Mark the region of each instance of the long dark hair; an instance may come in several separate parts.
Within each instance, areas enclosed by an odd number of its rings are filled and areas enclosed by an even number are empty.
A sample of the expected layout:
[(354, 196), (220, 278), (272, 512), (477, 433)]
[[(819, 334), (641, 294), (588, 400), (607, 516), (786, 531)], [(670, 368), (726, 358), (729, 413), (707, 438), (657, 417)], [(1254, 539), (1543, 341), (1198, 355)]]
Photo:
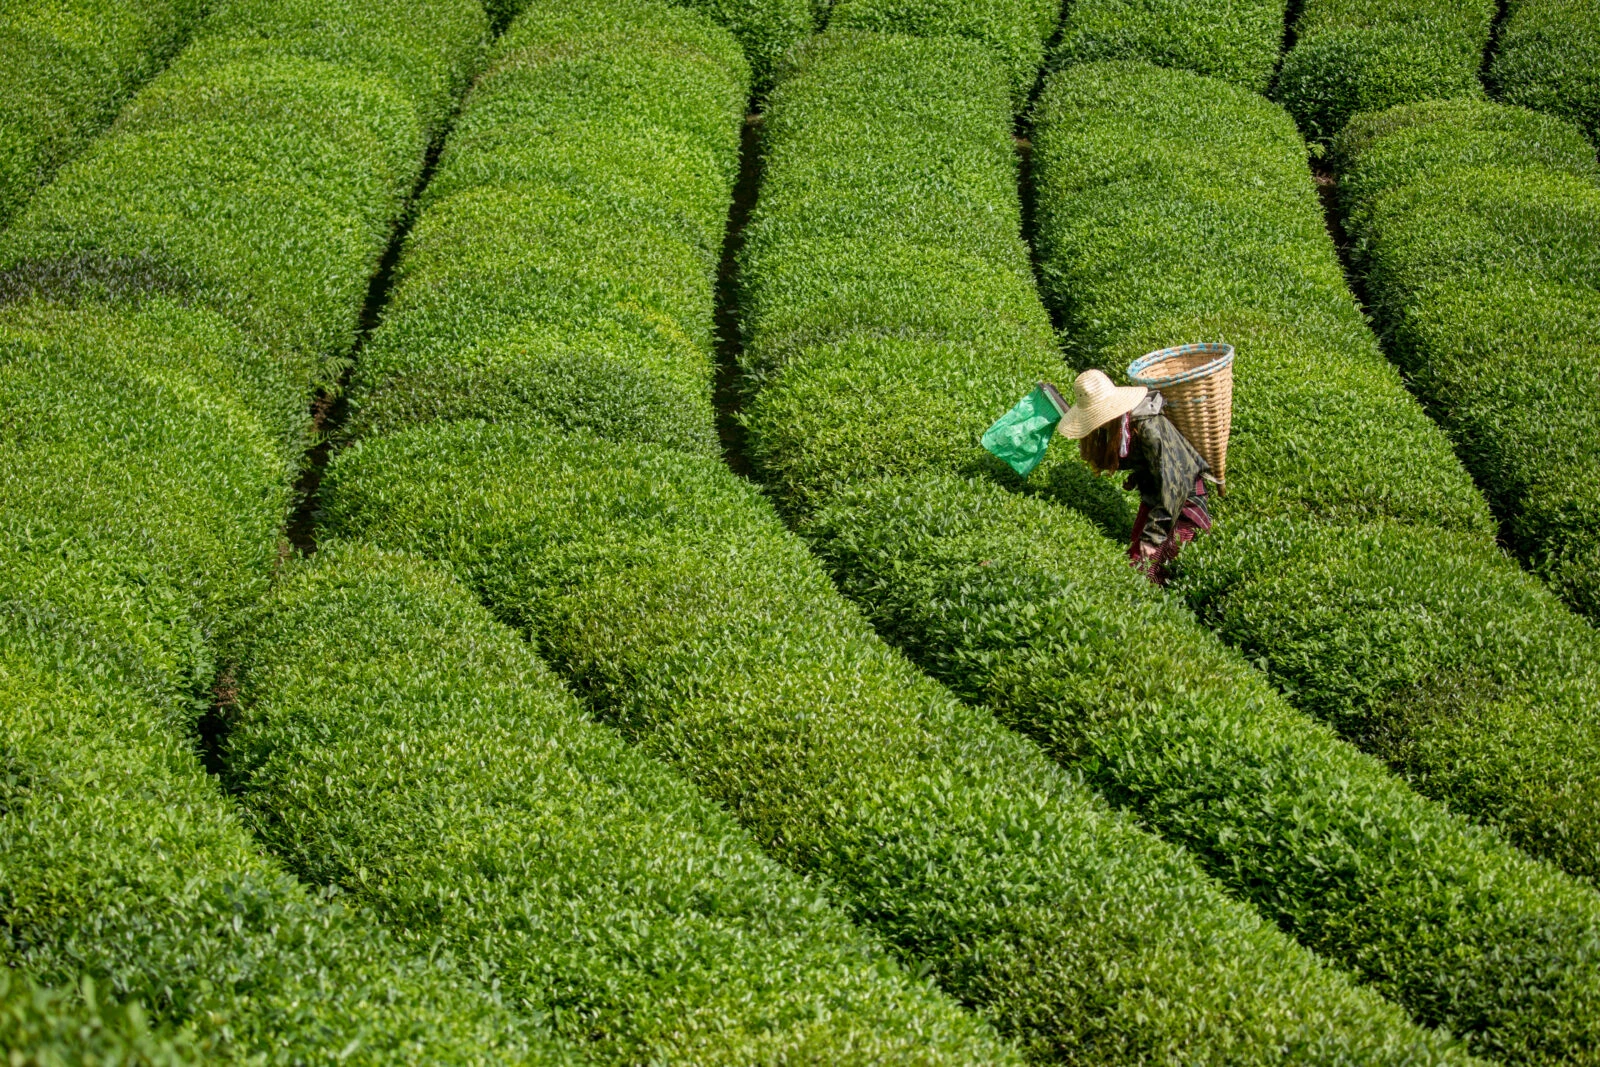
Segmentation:
[(1101, 425), (1079, 440), (1080, 457), (1098, 474), (1116, 473), (1120, 466), (1120, 454), (1122, 418), (1117, 417)]

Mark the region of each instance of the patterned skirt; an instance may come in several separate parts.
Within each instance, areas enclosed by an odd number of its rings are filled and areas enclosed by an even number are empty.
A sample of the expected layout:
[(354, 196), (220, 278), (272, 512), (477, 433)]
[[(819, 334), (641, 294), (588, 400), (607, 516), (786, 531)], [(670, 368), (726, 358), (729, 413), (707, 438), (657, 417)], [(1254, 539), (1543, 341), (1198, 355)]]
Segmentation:
[(1128, 555), (1132, 565), (1143, 573), (1156, 585), (1165, 586), (1169, 578), (1165, 567), (1176, 557), (1183, 546), (1193, 540), (1200, 532), (1211, 530), (1212, 522), (1205, 501), (1205, 488), (1203, 480), (1197, 479), (1194, 490), (1181, 510), (1166, 541), (1153, 551), (1141, 542), (1149, 519), (1149, 507), (1141, 503), (1135, 521)]

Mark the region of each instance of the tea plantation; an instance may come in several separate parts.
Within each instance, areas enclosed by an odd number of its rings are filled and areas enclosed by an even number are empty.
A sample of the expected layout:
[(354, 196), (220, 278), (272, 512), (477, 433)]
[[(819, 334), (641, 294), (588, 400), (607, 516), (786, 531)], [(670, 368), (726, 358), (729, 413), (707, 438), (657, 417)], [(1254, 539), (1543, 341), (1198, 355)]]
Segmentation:
[[(1569, 1064), (1600, 1066), (1600, 6), (1573, 0), (3, 0), (0, 31), (0, 1063), (56, 1065)], [(1025, 480), (979, 444), (986, 428), (1030, 389), (1198, 340), (1236, 347), (1227, 491), (1159, 588), (1126, 562), (1137, 499), (1060, 438)]]

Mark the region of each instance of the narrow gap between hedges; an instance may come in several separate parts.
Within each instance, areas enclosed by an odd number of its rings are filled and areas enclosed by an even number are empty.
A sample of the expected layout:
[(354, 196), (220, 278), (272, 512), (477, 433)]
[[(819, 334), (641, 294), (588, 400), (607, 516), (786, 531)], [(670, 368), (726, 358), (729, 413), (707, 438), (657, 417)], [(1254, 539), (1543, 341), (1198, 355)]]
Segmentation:
[[(1034, 237), (1034, 180), (1032, 160), (1031, 121), (1034, 109), (1050, 73), (1049, 56), (1053, 55), (1065, 31), (1066, 19), (1064, 14), (1046, 46), (1046, 61), (1041, 67), (1028, 94), (1026, 103), (1014, 117), (1013, 140), (1018, 159), (1021, 235), (1028, 252), (1031, 270), (1037, 287), (1042, 276), (1042, 266)], [(1057, 348), (1061, 349), (1062, 317), (1051, 301), (1042, 301), (1058, 340)]]
[(1491, 23), (1489, 35), (1483, 54), (1479, 72), (1479, 80), (1487, 92), (1489, 86), (1489, 73), (1492, 62), (1497, 53), (1505, 21), (1508, 16), (1508, 0), (1498, 0), (1495, 14)]
[(297, 504), (287, 523), (286, 536), (289, 549), (304, 555), (314, 554), (317, 548), (316, 533), (320, 485), (338, 433), (348, 414), (347, 387), (365, 344), (377, 326), (392, 289), (395, 268), (410, 230), (416, 219), (418, 201), (434, 175), (445, 137), (442, 133), (430, 148), (406, 209), (372, 277), (359, 316), (356, 339), (343, 371), (335, 384), (320, 391), (311, 406), (315, 443), (309, 451), (307, 463), (295, 486)]
[(1275, 99), (1278, 78), (1287, 55), (1291, 52), (1297, 42), (1296, 25), (1305, 0), (1288, 0), (1285, 9), (1284, 28), (1279, 55), (1276, 63), (1265, 95), (1270, 99)]
[(740, 477), (753, 478), (753, 470), (745, 451), (745, 429), (740, 417), (744, 399), (742, 379), (742, 338), (738, 300), (737, 259), (743, 243), (743, 236), (757, 198), (761, 179), (758, 138), (761, 118), (752, 101), (741, 131), (739, 172), (729, 209), (715, 291), (716, 364), (713, 385), (713, 402), (717, 429), (725, 463)]

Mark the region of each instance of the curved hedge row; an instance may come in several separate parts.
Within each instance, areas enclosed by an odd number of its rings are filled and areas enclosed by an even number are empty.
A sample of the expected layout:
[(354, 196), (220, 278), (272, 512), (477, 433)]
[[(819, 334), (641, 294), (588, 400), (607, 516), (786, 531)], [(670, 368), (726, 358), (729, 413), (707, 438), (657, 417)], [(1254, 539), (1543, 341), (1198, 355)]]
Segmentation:
[[(665, 0), (670, 4), (695, 10), (729, 30), (739, 42), (751, 67), (753, 88), (763, 90), (770, 85), (777, 65), (788, 48), (810, 34), (820, 13), (814, 12), (811, 0)], [(521, 11), (536, 4), (539, 0), (486, 0), (485, 5), (496, 33), (504, 31)]]
[(1047, 68), (1051, 70), (1078, 63), (1117, 60), (1143, 60), (1161, 66), (1189, 70), (1265, 94), (1269, 87), (1283, 47), (1286, 0), (1075, 0), (1067, 6), (1060, 32), (1050, 52)]
[[(338, 812), (322, 824), (291, 816), (277, 837), (424, 942), (437, 937), (478, 955), (512, 997), (551, 1011), (559, 1029), (581, 1035), (610, 1062), (666, 1057), (687, 1062), (1006, 1062), (1011, 1054), (975, 1021), (874, 953), (810, 892), (761, 857), (747, 836), (595, 727), (582, 728), (546, 680), (542, 726), (527, 723), (529, 708), (494, 700), (504, 674), (462, 665), (458, 649), (395, 707), (431, 710), (442, 725), (389, 715), (387, 731), (432, 736), (423, 751), (461, 751), (443, 693), (460, 690), (473, 730), (504, 751), (454, 766), (432, 755), (414, 790), (384, 790), (385, 803), (361, 804), (361, 789), (340, 790)], [(409, 425), (480, 419), (545, 426), (578, 439), (652, 439), (710, 458), (718, 455), (710, 402), (713, 283), (738, 157), (749, 73), (731, 37), (705, 20), (648, 0), (537, 3), (511, 29), (462, 110), (397, 271), (398, 289), (354, 379), (351, 426), (367, 440), (386, 441)], [(526, 805), (496, 804), (494, 884), (472, 887), (458, 832), (404, 848), (436, 790), (462, 797), (524, 796)], [(345, 769), (328, 780), (352, 782), (393, 773), (392, 765), (352, 742), (327, 753)], [(290, 796), (266, 776), (263, 809), (314, 812), (323, 775)], [(485, 617), (467, 627), (481, 646), (517, 644)], [(329, 660), (318, 677), (324, 685), (374, 669)], [(451, 907), (428, 903), (438, 872), (466, 867), (450, 879)], [(352, 875), (356, 867), (394, 871), (373, 885)], [(557, 786), (577, 774), (609, 786)], [(269, 656), (287, 621), (259, 642)], [(380, 474), (368, 492), (400, 489)], [(485, 781), (478, 762), (505, 767)]]
[[(1600, 902), (1593, 894), (1417, 796), (1379, 765), (1288, 705), (1261, 676), (1127, 566), (1121, 551), (1079, 514), (1009, 491), (1017, 483), (977, 445), (985, 424), (1037, 375), (1060, 379), (1036, 296), (1028, 350), (981, 319), (989, 307), (1023, 307), (1032, 285), (1014, 189), (1006, 211), (991, 213), (989, 192), (1013, 173), (1005, 114), (972, 106), (980, 93), (950, 74), (949, 59), (898, 55), (879, 45), (849, 58), (895, 74), (871, 79), (839, 59), (808, 82), (781, 85), (765, 124), (768, 176), (745, 247), (752, 366), (763, 370), (763, 389), (746, 404), (750, 449), (846, 592), (886, 636), (962, 697), (990, 708), (1147, 825), (1188, 849), (1216, 878), (1316, 951), (1345, 964), (1425, 1021), (1471, 1037), (1475, 1048), (1526, 1062), (1600, 1043)], [(962, 262), (965, 283), (933, 297), (901, 279), (936, 262)], [(1035, 475), (1061, 496), (1078, 462), (1059, 447)], [(810, 301), (805, 292), (835, 293), (847, 277), (853, 299), (843, 307)], [(803, 320), (815, 337), (766, 328)]]
[[(183, 739), (151, 703), (104, 685), (81, 689), (8, 653), (0, 661), (0, 741), (6, 754), (6, 779), (0, 789), (0, 847), (10, 859), (0, 876), (6, 907), (6, 963), (51, 985), (75, 985), (80, 972), (104, 976), (120, 1000), (141, 1000), (162, 1023), (186, 1028), (207, 1063), (320, 1063), (563, 1064), (571, 1062), (453, 969), (404, 955), (373, 924), (335, 902), (314, 896), (265, 857)], [(55, 1013), (35, 1025), (60, 1029), (71, 1022)], [(62, 646), (56, 633), (53, 651), (94, 656), (94, 650)], [(84, 1010), (64, 1000), (54, 1012)]]
[(549, 1022), (596, 1063), (1007, 1063), (1015, 1060), (974, 1018), (892, 965), (812, 889), (762, 855), (729, 816), (699, 798), (683, 780), (591, 721), (523, 641), (434, 566), (353, 546), (323, 546), (313, 562), (280, 583), (250, 628), (241, 677), (242, 719), (229, 739), (229, 775), (261, 836), (310, 882), (344, 886), (422, 952), (442, 949), (473, 965), (508, 1002)]
[(1496, 0), (1306, 0), (1291, 28), (1294, 43), (1283, 59), (1273, 94), (1289, 111), (1309, 139), (1324, 140), (1334, 137), (1354, 113), (1433, 98), (1483, 94), (1479, 74), (1497, 10)]
[(947, 37), (971, 39), (982, 44), (1007, 73), (1013, 107), (1021, 110), (1035, 85), (1047, 45), (1057, 31), (1064, 0), (833, 0), (825, 26), (838, 30), (862, 30), (930, 38)]
[(1600, 412), (1600, 358), (1593, 346), (1600, 324), (1600, 172), (1591, 142), (1559, 120), (1484, 101), (1446, 101), (1401, 108), (1355, 119), (1335, 145), (1339, 164), (1341, 205), (1377, 320), (1388, 337), (1388, 350), (1445, 428), (1512, 537), (1512, 546), (1575, 610), (1600, 621)]
[(839, 493), (803, 526), (845, 590), (884, 634), (967, 700), (982, 703), (1086, 778), (1100, 793), (1194, 855), (1208, 871), (1302, 943), (1351, 969), (1418, 1019), (1468, 1039), (1474, 1052), (1509, 1062), (1585, 1062), (1600, 1042), (1600, 903), (1588, 887), (1529, 859), (1493, 835), (1419, 797), (1381, 766), (1290, 707), (1242, 657), (1203, 632), (1176, 602), (1144, 590), (1119, 553), (1080, 515), (988, 484), (934, 473), (865, 482)]
[(130, 93), (163, 66), (188, 35), (205, 5), (204, 0), (153, 0), (139, 4), (123, 0), (70, 0), (52, 3), (11, 3), (0, 14), (0, 225), (4, 224), (54, 171), (112, 118)]
[(1593, 0), (1509, 0), (1487, 79), (1492, 92), (1505, 102), (1544, 111), (1577, 124), (1593, 142), (1600, 144), (1600, 4)]
[(738, 156), (749, 74), (731, 38), (699, 17), (640, 0), (591, 5), (553, 1), (530, 10), (507, 35), (449, 139), (396, 275), (397, 283), (382, 326), (366, 347), (351, 390), (351, 435), (387, 433), (411, 422), (473, 417), (556, 425), (569, 432), (657, 440), (710, 455), (719, 451), (710, 404), (712, 288)]
[(1082, 345), (1081, 358), (1114, 368), (1175, 339), (1229, 340), (1239, 346), (1229, 496), (1218, 504), (1219, 527), (1183, 556), (1183, 589), (1205, 620), (1265, 669), (1290, 700), (1397, 767), (1424, 793), (1506, 831), (1516, 843), (1586, 878), (1600, 874), (1600, 729), (1600, 652), (1593, 631), (1494, 547), (1488, 511), (1441, 433), (1410, 397), (1351, 301), (1304, 164), (1304, 146), (1283, 113), (1257, 97), (1186, 74), (1136, 66), (1078, 67), (1055, 76), (1035, 119), (1039, 231), (1045, 289)]
[(195, 1048), (183, 1035), (173, 1036), (153, 1033), (138, 1004), (101, 1003), (92, 983), (69, 994), (35, 985), (8, 968), (0, 968), (0, 1046), (8, 1050), (8, 1062), (16, 1067), (183, 1067), (200, 1062)]
[(479, 57), (483, 33), (482, 10), (468, 0), (454, 0), (421, 19), (410, 8), (351, 0), (331, 5), (238, 0), (215, 11), (193, 45), (125, 108), (116, 128), (37, 196), (0, 243), (0, 270), (47, 290), (66, 290), (84, 275), (144, 273), (127, 284), (178, 290), (240, 322), (316, 381), (332, 380), (352, 345), (369, 279), (417, 178), (427, 145), (441, 130)]
[[(818, 875), (851, 914), (1045, 1060), (1108, 1062), (1167, 1055), (1195, 1058), (1447, 1058), (1444, 1042), (1409, 1028), (1393, 1009), (1354, 989), (1245, 910), (1226, 901), (1185, 857), (1111, 814), (1026, 742), (951, 698), (879, 643), (754, 490), (729, 473), (709, 445), (675, 449), (684, 431), (652, 422), (579, 415), (581, 401), (442, 409), (449, 420), (366, 436), (335, 458), (323, 487), (328, 532), (443, 558), (507, 621), (529, 630), (593, 705), (650, 753), (669, 759), (789, 866)], [(482, 332), (507, 364), (543, 359), (545, 338), (590, 337), (604, 322), (674, 324), (701, 349), (676, 358), (701, 375), (710, 328), (711, 263), (694, 244), (623, 239), (675, 215), (644, 205), (620, 222), (590, 205), (617, 203), (612, 181), (559, 187), (454, 188), (451, 173), (522, 175), (522, 155), (509, 172), (467, 145), (521, 145), (526, 126), (473, 119), (476, 96), (441, 164), (435, 201), (414, 232), (392, 314), (367, 349), (354, 406), (369, 428), (420, 422), (397, 368), (480, 362), (478, 340), (455, 325)], [(951, 94), (970, 92), (1008, 116), (1006, 88), (977, 45), (903, 43), (911, 52), (883, 55), (887, 70), (918, 50), (961, 61)], [(499, 88), (485, 80), (486, 107), (537, 124), (551, 107), (616, 115), (614, 103), (510, 102), (540, 67)], [(702, 390), (695, 404), (665, 409), (659, 417), (703, 426), (710, 399)], [(653, 184), (667, 207), (683, 185), (669, 156), (668, 176)], [(496, 211), (466, 211), (456, 205), (493, 193)], [(737, 114), (729, 107), (725, 135), (730, 168)], [(557, 68), (543, 84), (556, 95), (569, 83)], [(514, 348), (499, 341), (516, 330), (535, 340)], [(1007, 171), (995, 190), (1015, 200)]]
[(1449, 1062), (1448, 1041), (1409, 1026), (1397, 1010), (1327, 969), (1247, 909), (1228, 901), (1186, 856), (1113, 814), (1027, 742), (931, 683), (875, 638), (754, 488), (733, 477), (717, 460), (647, 445), (589, 442), (529, 428), (465, 420), (362, 442), (339, 455), (326, 481), (329, 527), (339, 535), (442, 558), (504, 619), (527, 629), (591, 705), (651, 755), (671, 763), (711, 799), (726, 806), (775, 859), (821, 878), (848, 912), (1043, 1061), (1108, 1063), (1164, 1058), (1220, 1062)]
[(695, 9), (729, 30), (740, 43), (751, 68), (753, 88), (763, 92), (771, 85), (780, 61), (789, 48), (812, 33), (816, 19), (810, 0), (672, 0), (678, 4)]
[(316, 897), (263, 856), (195, 757), (189, 727), (209, 702), (218, 632), (230, 611), (265, 588), (278, 556), (279, 531), (307, 433), (306, 402), (348, 351), (365, 289), (439, 125), (476, 60), (485, 22), (474, 2), (417, 5), (239, 2), (218, 9), (180, 60), (130, 104), (121, 123), (42, 191), (0, 241), (0, 311), (8, 461), (0, 477), (0, 646), (6, 665), (4, 848), (5, 962), (56, 985), (90, 973), (117, 999), (142, 1000), (159, 1027), (189, 1027), (207, 1058), (246, 1062), (564, 1062), (445, 960), (414, 963), (364, 917)]

